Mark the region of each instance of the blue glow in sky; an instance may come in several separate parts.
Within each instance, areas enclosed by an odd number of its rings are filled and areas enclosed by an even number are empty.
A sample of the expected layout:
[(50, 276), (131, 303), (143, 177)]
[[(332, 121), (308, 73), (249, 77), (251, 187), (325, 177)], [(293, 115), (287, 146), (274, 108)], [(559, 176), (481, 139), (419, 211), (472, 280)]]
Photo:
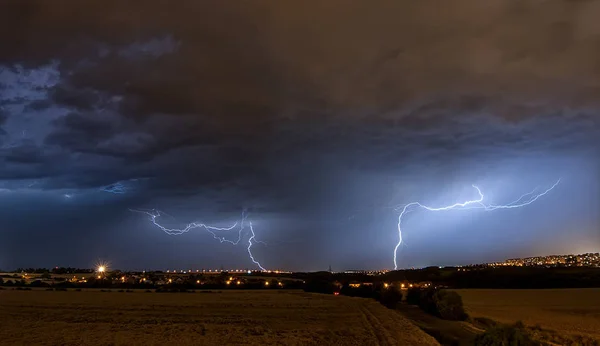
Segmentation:
[[(476, 209), (437, 213), (414, 209), (403, 220), (403, 243), (398, 252), (398, 267), (476, 263), (543, 254), (600, 251), (600, 140), (598, 47), (593, 43), (600, 31), (593, 2), (542, 1), (521, 1), (517, 7), (503, 1), (492, 4), (466, 1), (433, 11), (425, 3), (392, 2), (376, 5), (368, 1), (311, 4), (274, 2), (261, 9), (248, 4), (198, 3), (195, 11), (174, 8), (168, 17), (158, 1), (146, 1), (144, 18), (105, 21), (122, 13), (137, 13), (132, 4), (75, 5), (60, 13), (51, 3), (38, 2), (34, 11), (16, 11), (9, 3), (0, 5), (0, 13), (18, 13), (2, 19), (14, 30), (0, 33), (0, 268), (39, 266), (92, 266), (100, 257), (120, 268), (258, 267), (250, 255), (267, 268), (298, 270), (392, 268), (400, 205), (417, 201), (427, 206), (443, 206), (477, 198), (471, 185), (477, 185), (491, 204), (506, 203), (537, 187), (546, 188), (561, 179), (556, 189), (524, 208), (490, 212)], [(242, 210), (249, 212), (243, 240), (237, 245), (220, 242), (209, 232), (196, 229), (175, 237), (166, 235), (145, 216), (129, 210), (164, 210), (164, 227), (181, 229), (194, 222), (223, 227), (239, 221)], [(255, 236), (251, 254), (247, 250), (251, 221)]]

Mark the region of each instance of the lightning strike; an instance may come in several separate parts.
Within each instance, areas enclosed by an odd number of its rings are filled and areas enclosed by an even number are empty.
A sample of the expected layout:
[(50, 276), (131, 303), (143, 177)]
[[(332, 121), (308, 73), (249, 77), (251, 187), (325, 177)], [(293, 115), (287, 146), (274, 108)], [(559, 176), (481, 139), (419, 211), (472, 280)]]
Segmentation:
[(400, 207), (394, 208), (397, 210), (401, 210), (401, 211), (398, 217), (397, 230), (399, 240), (395, 247), (393, 256), (394, 260), (394, 269), (398, 270), (397, 259), (397, 252), (403, 241), (402, 236), (402, 231), (401, 227), (403, 218), (406, 213), (410, 212), (413, 207), (419, 207), (429, 211), (446, 211), (456, 209), (462, 210), (471, 209), (482, 209), (486, 211), (491, 211), (499, 209), (512, 209), (526, 206), (534, 202), (554, 189), (561, 181), (560, 179), (549, 188), (540, 193), (534, 193), (539, 189), (537, 188), (521, 196), (517, 199), (507, 204), (502, 205), (488, 204), (484, 203), (484, 195), (478, 187), (474, 185), (471, 186), (477, 191), (479, 198), (461, 203), (457, 203), (443, 207), (430, 207), (417, 202), (413, 202)]
[[(217, 227), (197, 222), (193, 222), (186, 225), (186, 227), (180, 229), (174, 228), (168, 228), (158, 223), (157, 218), (167, 214), (158, 210), (152, 210), (148, 211), (142, 210), (128, 209), (132, 212), (142, 213), (148, 215), (150, 220), (153, 224), (164, 232), (169, 235), (181, 235), (197, 228), (202, 228), (213, 236), (213, 238), (217, 240), (221, 243), (225, 242), (234, 245), (239, 244), (243, 237), (246, 229), (245, 226), (248, 222), (249, 230), (250, 237), (248, 240), (248, 244), (247, 251), (252, 262), (260, 268), (261, 270), (266, 271), (259, 261), (255, 259), (251, 250), (252, 246), (256, 243), (267, 244), (256, 239), (256, 236), (251, 222), (246, 221), (248, 215), (244, 210), (240, 222), (236, 222), (232, 225), (228, 227)], [(228, 239), (224, 236), (220, 236), (218, 232), (224, 232), (233, 230), (239, 224), (238, 236), (237, 240), (232, 240)]]
[(251, 241), (255, 240), (256, 242), (260, 242), (255, 239), (255, 233), (253, 229), (252, 222), (249, 222), (249, 225), (251, 236), (248, 241), (248, 245), (247, 250), (251, 260), (252, 260), (252, 262), (256, 264), (262, 271), (266, 271), (266, 269), (262, 267), (260, 263), (259, 262), (255, 260), (251, 251), (251, 246), (252, 248), (253, 242)]

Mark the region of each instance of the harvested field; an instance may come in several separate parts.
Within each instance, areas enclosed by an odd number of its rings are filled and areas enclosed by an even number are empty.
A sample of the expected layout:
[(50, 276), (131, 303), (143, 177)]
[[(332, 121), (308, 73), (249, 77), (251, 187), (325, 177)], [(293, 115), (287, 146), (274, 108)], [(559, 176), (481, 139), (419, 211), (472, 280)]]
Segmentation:
[(521, 320), (525, 325), (532, 326), (538, 325), (542, 328), (556, 331), (561, 333), (585, 335), (600, 340), (600, 289), (539, 289), (525, 290), (481, 289), (455, 290), (462, 296), (467, 312), (473, 317), (486, 317), (500, 322), (509, 323)]
[(438, 343), (395, 311), (389, 310), (373, 300), (329, 295), (312, 294), (299, 291), (228, 291), (205, 293), (198, 291), (194, 293), (112, 292), (89, 291), (75, 292), (2, 290), (0, 294), (0, 344), (21, 345), (161, 345), (170, 344), (179, 345), (263, 345), (267, 344), (294, 345), (438, 345)]

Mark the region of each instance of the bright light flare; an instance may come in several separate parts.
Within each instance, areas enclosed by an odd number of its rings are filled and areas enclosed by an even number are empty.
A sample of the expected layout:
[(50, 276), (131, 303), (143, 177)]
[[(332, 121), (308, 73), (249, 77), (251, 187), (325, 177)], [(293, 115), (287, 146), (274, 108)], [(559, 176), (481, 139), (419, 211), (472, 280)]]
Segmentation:
[(103, 261), (98, 261), (95, 266), (96, 268), (96, 272), (102, 275), (103, 275), (107, 272), (108, 272), (109, 265), (108, 263)]

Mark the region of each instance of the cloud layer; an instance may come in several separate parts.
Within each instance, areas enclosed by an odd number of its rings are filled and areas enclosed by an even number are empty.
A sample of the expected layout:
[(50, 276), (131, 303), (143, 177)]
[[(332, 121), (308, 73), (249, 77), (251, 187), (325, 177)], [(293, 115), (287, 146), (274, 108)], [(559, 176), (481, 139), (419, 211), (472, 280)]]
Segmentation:
[(597, 114), (600, 86), (600, 25), (593, 14), (600, 10), (598, 1), (495, 1), (461, 0), (450, 3), (433, 0), (414, 2), (382, 1), (339, 1), (218, 3), (192, 2), (174, 7), (157, 0), (143, 2), (93, 1), (66, 7), (40, 0), (2, 2), (0, 8), (0, 176), (6, 189), (32, 188), (44, 190), (98, 190), (121, 181), (148, 201), (203, 196), (202, 209), (212, 204), (230, 212), (248, 206), (265, 213), (318, 213), (325, 207), (343, 210), (386, 200), (372, 193), (349, 203), (346, 192), (382, 179), (424, 182), (425, 176), (439, 183), (449, 176), (462, 180), (506, 169), (506, 162), (537, 163), (546, 170), (585, 170), (591, 175), (600, 173), (600, 120)]

